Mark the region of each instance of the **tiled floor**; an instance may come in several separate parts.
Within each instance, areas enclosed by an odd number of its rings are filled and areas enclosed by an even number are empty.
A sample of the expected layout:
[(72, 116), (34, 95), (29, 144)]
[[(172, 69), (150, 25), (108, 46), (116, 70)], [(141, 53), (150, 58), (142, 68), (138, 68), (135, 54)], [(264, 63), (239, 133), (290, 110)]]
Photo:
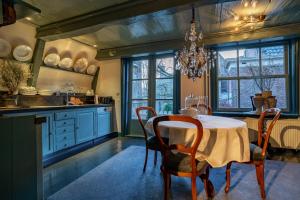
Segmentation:
[[(46, 198), (53, 194), (62, 188), (75, 180), (79, 177), (85, 174), (116, 154), (129, 146), (134, 145), (143, 146), (145, 141), (141, 138), (125, 137), (119, 137), (106, 142), (76, 155), (48, 167), (44, 169), (44, 195)], [(300, 151), (296, 152), (291, 150), (283, 151), (278, 150), (276, 151), (269, 151), (270, 158), (274, 160), (278, 160), (290, 162), (296, 162), (300, 163)]]

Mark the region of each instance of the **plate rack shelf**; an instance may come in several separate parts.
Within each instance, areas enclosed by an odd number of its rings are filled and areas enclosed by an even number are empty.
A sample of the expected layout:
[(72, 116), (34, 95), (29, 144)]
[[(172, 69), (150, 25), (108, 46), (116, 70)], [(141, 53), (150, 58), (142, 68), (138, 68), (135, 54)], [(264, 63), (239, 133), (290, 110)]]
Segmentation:
[(86, 73), (78, 72), (71, 70), (69, 70), (57, 67), (53, 67), (44, 65), (42, 65), (42, 67), (49, 68), (53, 69), (58, 70), (64, 71), (72, 73), (80, 74), (93, 77), (95, 75), (91, 75)]

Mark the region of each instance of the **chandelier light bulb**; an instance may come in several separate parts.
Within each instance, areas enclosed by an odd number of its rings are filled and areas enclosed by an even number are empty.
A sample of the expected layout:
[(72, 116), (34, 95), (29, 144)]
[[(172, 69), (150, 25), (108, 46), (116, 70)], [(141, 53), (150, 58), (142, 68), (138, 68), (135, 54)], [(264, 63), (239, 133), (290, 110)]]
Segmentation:
[(252, 7), (255, 8), (256, 8), (257, 5), (257, 1), (252, 1)]
[(244, 7), (248, 7), (249, 3), (250, 2), (246, 1), (244, 3)]
[(239, 16), (237, 15), (235, 15), (234, 18), (235, 21), (238, 21), (239, 20)]
[(237, 27), (236, 26), (234, 30), (236, 31), (239, 31), (239, 28)]

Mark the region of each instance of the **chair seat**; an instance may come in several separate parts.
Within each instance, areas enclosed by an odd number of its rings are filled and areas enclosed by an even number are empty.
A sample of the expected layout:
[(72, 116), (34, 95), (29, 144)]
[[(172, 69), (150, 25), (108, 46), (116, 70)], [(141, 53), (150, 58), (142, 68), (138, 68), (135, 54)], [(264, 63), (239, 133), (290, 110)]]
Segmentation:
[[(156, 136), (152, 136), (147, 139), (147, 144), (148, 148), (154, 150), (158, 150), (160, 149), (159, 142), (158, 138)], [(165, 144), (169, 144), (169, 139), (167, 138), (162, 137), (162, 141), (163, 140)]]
[[(191, 163), (191, 156), (186, 154), (180, 153), (172, 153), (172, 151), (169, 157), (168, 163), (166, 163), (166, 167), (168, 171), (169, 170), (175, 172), (185, 172), (190, 173), (192, 172)], [(196, 168), (199, 173), (201, 171), (209, 164), (205, 161), (200, 161), (196, 160)]]
[(264, 160), (266, 156), (262, 156), (262, 148), (254, 144), (250, 144), (250, 160), (253, 161), (262, 161)]

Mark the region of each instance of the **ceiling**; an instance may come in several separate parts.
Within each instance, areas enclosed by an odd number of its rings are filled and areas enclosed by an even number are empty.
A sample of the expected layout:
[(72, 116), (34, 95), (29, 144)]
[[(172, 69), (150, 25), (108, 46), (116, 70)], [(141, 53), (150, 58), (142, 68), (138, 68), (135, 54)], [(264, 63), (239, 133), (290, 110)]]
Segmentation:
[[(129, 18), (102, 24), (100, 28), (87, 34), (77, 36), (72, 38), (83, 43), (93, 46), (97, 45), (97, 49), (106, 49), (140, 44), (160, 41), (184, 38), (185, 33), (189, 28), (189, 23), (191, 19), (191, 9), (182, 9), (172, 8), (157, 12)], [(265, 14), (266, 18), (264, 21), (251, 26), (254, 31), (258, 29), (296, 23), (300, 23), (300, 0), (272, 0), (270, 4), (268, 0), (261, 0), (255, 9), (249, 8), (245, 8), (240, 1), (227, 2), (204, 6), (196, 7), (196, 21), (198, 28), (202, 30), (205, 36), (216, 33), (227, 33), (241, 31), (250, 29), (250, 25), (246, 25), (242, 26), (239, 22), (234, 20), (235, 15), (241, 16), (246, 15), (256, 15)], [(69, 1), (53, 0), (27, 0), (25, 1), (42, 10), (41, 14), (35, 15), (31, 17), (30, 21), (39, 26), (48, 24), (63, 20), (67, 20), (73, 17), (88, 13), (111, 6), (130, 1), (131, 0), (101, 0), (101, 2), (96, 0), (73, 0), (71, 4)], [(239, 26), (239, 30), (234, 29)]]
[(31, 16), (31, 22), (39, 26), (53, 23), (59, 21), (69, 19), (73, 17), (82, 15), (111, 6), (130, 1), (131, 0), (22, 0), (25, 2), (31, 4), (31, 5), (40, 9), (42, 13)]

